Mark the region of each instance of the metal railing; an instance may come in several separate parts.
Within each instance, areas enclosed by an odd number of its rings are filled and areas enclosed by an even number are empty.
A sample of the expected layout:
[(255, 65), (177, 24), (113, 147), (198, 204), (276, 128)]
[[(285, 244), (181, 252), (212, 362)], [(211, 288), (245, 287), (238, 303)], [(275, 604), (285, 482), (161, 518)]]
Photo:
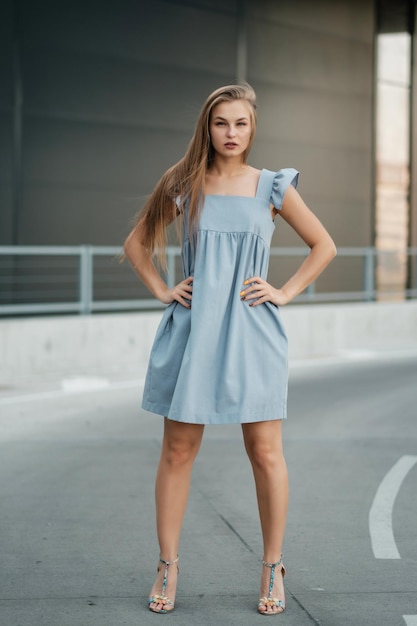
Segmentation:
[[(79, 246), (0, 246), (0, 315), (4, 316), (69, 313), (90, 314), (95, 312), (157, 309), (165, 307), (159, 301), (149, 297), (149, 293), (134, 274), (128, 262), (120, 263), (121, 248), (113, 246), (100, 246), (83, 245)], [(338, 251), (338, 259), (348, 258), (356, 260), (357, 268), (346, 273), (358, 288), (349, 290), (320, 290), (314, 282), (295, 302), (373, 301), (382, 297), (417, 298), (417, 247), (409, 248), (401, 252), (381, 251), (371, 247), (340, 247)], [(376, 282), (377, 267), (387, 265), (391, 260), (394, 266), (408, 267), (408, 274), (414, 277), (413, 288), (381, 288)], [(171, 246), (167, 248), (168, 271), (165, 278), (171, 287), (182, 278), (179, 247)], [(271, 251), (271, 272), (277, 272), (274, 262), (277, 256), (287, 260), (281, 262), (291, 263), (293, 257), (305, 257), (309, 250), (303, 247), (273, 247)]]

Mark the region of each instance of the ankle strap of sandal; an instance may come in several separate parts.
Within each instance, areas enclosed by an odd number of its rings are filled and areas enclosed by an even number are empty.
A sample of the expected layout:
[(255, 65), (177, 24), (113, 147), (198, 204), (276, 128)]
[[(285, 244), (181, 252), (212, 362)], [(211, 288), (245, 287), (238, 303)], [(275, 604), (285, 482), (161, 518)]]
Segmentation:
[(178, 554), (175, 560), (170, 561), (166, 561), (160, 557), (159, 559), (160, 563), (164, 565), (164, 572), (162, 586), (162, 590), (161, 595), (165, 597), (166, 585), (167, 587), (168, 572), (169, 566), (174, 564), (178, 562), (179, 558)]
[(278, 566), (282, 564), (283, 557), (281, 553), (281, 556), (279, 560), (275, 563), (270, 563), (263, 560), (262, 561), (263, 566), (268, 567), (272, 569), (274, 569)]
[(170, 561), (167, 561), (163, 559), (160, 557), (159, 559), (160, 563), (161, 563), (166, 566), (166, 568), (178, 562), (179, 561), (179, 557), (177, 554), (177, 556), (174, 560)]
[[(275, 575), (275, 570), (277, 566), (282, 565), (282, 558), (283, 558), (281, 553), (281, 556), (279, 560), (275, 563), (269, 563), (263, 560), (262, 561), (263, 566), (270, 568), (271, 570), (269, 586), (268, 595), (268, 600), (272, 600), (273, 587), (274, 583)], [(282, 566), (283, 572), (284, 573), (286, 572), (285, 571)]]

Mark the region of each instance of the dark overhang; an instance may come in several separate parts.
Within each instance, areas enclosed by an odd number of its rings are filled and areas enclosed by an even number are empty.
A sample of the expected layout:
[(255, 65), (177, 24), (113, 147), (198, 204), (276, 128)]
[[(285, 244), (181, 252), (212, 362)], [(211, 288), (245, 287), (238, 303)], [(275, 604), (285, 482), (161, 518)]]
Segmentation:
[(377, 33), (414, 32), (414, 26), (415, 0), (377, 0)]

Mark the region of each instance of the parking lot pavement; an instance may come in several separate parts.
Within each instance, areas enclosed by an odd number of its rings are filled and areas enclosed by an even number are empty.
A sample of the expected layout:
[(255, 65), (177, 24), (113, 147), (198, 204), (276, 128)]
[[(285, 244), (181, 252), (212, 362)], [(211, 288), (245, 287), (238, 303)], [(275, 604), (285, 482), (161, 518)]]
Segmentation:
[[(162, 419), (139, 410), (140, 386), (136, 381), (91, 382), (65, 389), (57, 383), (29, 388), (19, 395), (11, 389), (0, 398), (1, 533), (0, 622), (8, 626), (86, 626), (145, 625), (161, 618), (147, 611), (146, 600), (155, 572), (158, 555), (154, 528), (153, 483), (158, 459)], [(415, 538), (417, 462), (416, 400), (417, 358), (404, 356), (394, 359), (358, 359), (294, 368), (291, 375), (289, 417), (285, 425), (285, 448), (290, 477), (290, 506), (284, 551), (287, 610), (278, 622), (291, 626), (318, 624), (325, 626), (405, 626), (416, 615), (415, 576), (417, 556)], [(208, 427), (194, 470), (192, 488), (182, 536), (180, 574), (176, 608), (169, 621), (183, 626), (252, 625), (265, 619), (255, 612), (260, 571), (261, 545), (253, 481), (238, 426)], [(376, 556), (373, 549), (384, 536), (394, 542), (399, 556), (388, 559)], [(372, 524), (371, 506), (380, 506), (382, 526)]]

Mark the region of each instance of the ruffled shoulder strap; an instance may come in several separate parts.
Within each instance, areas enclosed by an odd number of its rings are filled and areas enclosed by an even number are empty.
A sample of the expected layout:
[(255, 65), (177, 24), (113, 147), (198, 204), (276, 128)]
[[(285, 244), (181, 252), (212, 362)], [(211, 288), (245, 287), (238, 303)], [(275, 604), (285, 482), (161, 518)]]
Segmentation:
[(271, 171), (266, 169), (262, 169), (258, 183), (256, 194), (256, 197), (261, 199), (269, 203), (274, 179), (276, 172)]
[(284, 168), (276, 172), (264, 169), (261, 172), (256, 196), (272, 204), (277, 209), (281, 209), (284, 196), (287, 189), (290, 184), (297, 188), (299, 173), (295, 168)]
[(275, 173), (271, 191), (270, 201), (276, 209), (281, 210), (285, 192), (291, 184), (295, 189), (298, 184), (299, 172), (293, 168), (283, 168)]

